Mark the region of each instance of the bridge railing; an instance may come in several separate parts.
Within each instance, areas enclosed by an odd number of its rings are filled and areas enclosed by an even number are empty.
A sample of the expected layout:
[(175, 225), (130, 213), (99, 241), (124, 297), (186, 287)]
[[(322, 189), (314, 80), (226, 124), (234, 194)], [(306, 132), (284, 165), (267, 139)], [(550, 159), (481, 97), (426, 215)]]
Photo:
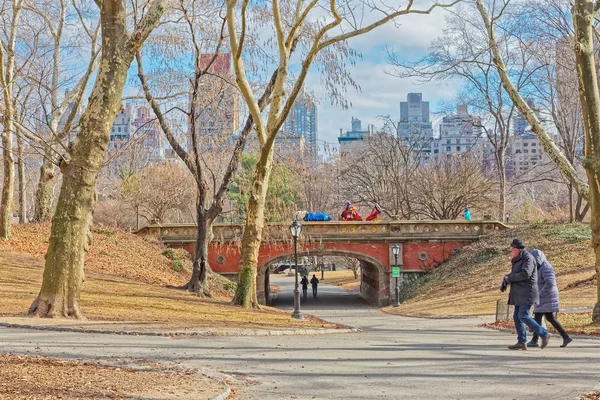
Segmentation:
[[(344, 221), (314, 222), (302, 222), (302, 240), (317, 241), (321, 239), (351, 241), (361, 241), (370, 240), (374, 241), (407, 240), (473, 240), (495, 231), (509, 228), (501, 222), (488, 220), (478, 221), (464, 221), (444, 220), (434, 221), (413, 220), (405, 221), (356, 222)], [(162, 225), (150, 225), (140, 229), (137, 234), (157, 236), (166, 243), (193, 243), (196, 238), (196, 224), (164, 224)], [(240, 242), (244, 226), (240, 224), (215, 224), (213, 227), (214, 241), (224, 243)], [(288, 223), (267, 223), (262, 237), (265, 242), (285, 242), (290, 241), (291, 237)]]

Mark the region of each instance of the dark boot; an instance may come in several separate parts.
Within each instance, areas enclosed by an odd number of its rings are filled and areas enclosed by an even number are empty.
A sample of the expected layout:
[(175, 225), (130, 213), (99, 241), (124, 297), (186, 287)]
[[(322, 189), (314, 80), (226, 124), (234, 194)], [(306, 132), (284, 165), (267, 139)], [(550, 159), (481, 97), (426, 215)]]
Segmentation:
[(573, 339), (571, 337), (567, 336), (563, 338), (563, 342), (561, 346), (560, 344), (560, 347), (563, 348), (567, 347), (568, 344), (572, 342)]
[(523, 343), (517, 343), (514, 345), (508, 346), (508, 349), (513, 350), (527, 350), (527, 345)]
[(530, 342), (527, 343), (527, 347), (531, 347), (535, 348), (539, 347), (538, 341), (537, 338), (533, 338)]

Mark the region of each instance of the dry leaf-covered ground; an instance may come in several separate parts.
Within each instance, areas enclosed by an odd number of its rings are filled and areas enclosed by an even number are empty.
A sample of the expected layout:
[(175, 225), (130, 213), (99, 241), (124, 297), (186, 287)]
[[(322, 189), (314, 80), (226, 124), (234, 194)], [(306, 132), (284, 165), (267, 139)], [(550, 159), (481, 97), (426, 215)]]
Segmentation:
[[(502, 278), (510, 269), (510, 243), (513, 238), (522, 238), (528, 248), (539, 248), (544, 252), (556, 271), (562, 308), (568, 309), (593, 306), (596, 301), (596, 287), (594, 261), (594, 255), (590, 247), (591, 234), (588, 227), (580, 224), (554, 225), (545, 224), (517, 228), (496, 233), (461, 249), (448, 261), (429, 274), (415, 296), (397, 308), (388, 308), (388, 312), (405, 314), (442, 316), (455, 315), (487, 315), (494, 314), (497, 300), (506, 301), (508, 293), (501, 293), (498, 289)], [(584, 315), (579, 321), (587, 321)]]
[[(115, 330), (170, 331), (224, 330), (241, 329), (275, 329), (333, 327), (335, 326), (316, 319), (303, 322), (292, 319), (288, 312), (266, 307), (261, 311), (246, 310), (230, 305), (231, 294), (224, 289), (227, 279), (215, 274), (210, 275), (211, 290), (216, 296), (212, 299), (203, 299), (183, 291), (165, 288), (164, 284), (183, 284), (189, 276), (189, 271), (176, 272), (171, 269), (171, 261), (161, 254), (164, 249), (159, 243), (150, 241), (125, 232), (96, 232), (86, 260), (86, 278), (81, 295), (82, 309), (89, 321), (53, 321), (24, 318), (31, 303), (35, 298), (40, 288), (43, 270), (43, 256), (49, 232), (48, 226), (27, 225), (14, 227), (14, 239), (6, 242), (0, 241), (0, 281), (3, 287), (0, 293), (0, 313), (4, 322), (34, 324), (67, 324), (92, 329), (105, 329), (109, 326)], [(7, 316), (21, 317), (16, 319)]]
[[(585, 335), (600, 335), (600, 326), (591, 325), (592, 320), (591, 317), (592, 315), (590, 311), (585, 313), (559, 313), (558, 318), (561, 324), (566, 331), (570, 333)], [(490, 324), (492, 326), (503, 328), (514, 329), (514, 322), (511, 320), (506, 320), (502, 319)], [(549, 324), (547, 324), (547, 328), (553, 333), (557, 333), (553, 327)]]
[(224, 390), (224, 385), (221, 381), (201, 375), (193, 371), (172, 371), (135, 370), (124, 368), (102, 366), (97, 364), (73, 361), (66, 361), (41, 357), (32, 357), (0, 355), (0, 399), (12, 400), (33, 399), (39, 400), (54, 399), (74, 400), (86, 399), (131, 399), (135, 398), (152, 399), (212, 399)]

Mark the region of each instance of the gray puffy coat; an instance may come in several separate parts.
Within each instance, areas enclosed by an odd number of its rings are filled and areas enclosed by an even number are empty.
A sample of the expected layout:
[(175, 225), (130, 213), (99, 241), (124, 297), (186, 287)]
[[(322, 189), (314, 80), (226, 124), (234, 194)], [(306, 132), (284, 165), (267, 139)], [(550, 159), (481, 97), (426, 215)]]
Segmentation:
[(537, 282), (536, 263), (531, 254), (524, 250), (522, 250), (512, 266), (511, 272), (506, 279), (510, 285), (509, 304), (519, 306), (530, 306), (538, 303), (538, 291)]
[(554, 271), (552, 265), (547, 260), (543, 252), (534, 248), (530, 253), (536, 261), (538, 270), (538, 279), (539, 303), (535, 306), (534, 311), (536, 313), (544, 313), (559, 312), (559, 294)]

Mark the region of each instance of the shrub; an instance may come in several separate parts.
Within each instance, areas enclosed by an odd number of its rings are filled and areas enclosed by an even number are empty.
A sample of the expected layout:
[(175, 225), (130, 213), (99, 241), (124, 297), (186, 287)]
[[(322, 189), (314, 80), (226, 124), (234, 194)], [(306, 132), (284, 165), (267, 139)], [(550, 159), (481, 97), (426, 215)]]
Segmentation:
[(232, 293), (235, 293), (237, 287), (237, 283), (232, 281), (225, 283), (224, 287), (225, 289), (226, 290)]
[(180, 272), (184, 270), (183, 264), (182, 264), (180, 260), (176, 259), (171, 261), (171, 269), (177, 272)]

